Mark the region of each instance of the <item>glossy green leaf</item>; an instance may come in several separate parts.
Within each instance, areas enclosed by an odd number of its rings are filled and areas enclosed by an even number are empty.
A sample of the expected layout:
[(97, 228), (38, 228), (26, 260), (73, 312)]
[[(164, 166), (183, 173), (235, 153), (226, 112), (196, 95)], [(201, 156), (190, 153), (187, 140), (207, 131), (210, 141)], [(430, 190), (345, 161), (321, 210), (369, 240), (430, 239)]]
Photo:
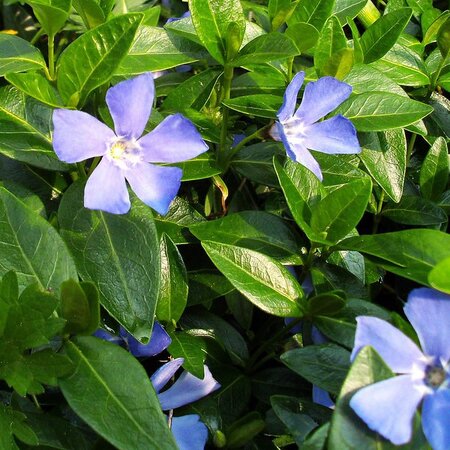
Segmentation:
[[(437, 35), (439, 30), (449, 16), (449, 12), (447, 11), (439, 14), (426, 29), (426, 30), (423, 34), (423, 38), (422, 43), (424, 46), (429, 44), (437, 40)], [(424, 26), (423, 23), (424, 16), (422, 16), (422, 27)]]
[(43, 76), (41, 72), (30, 71), (25, 73), (13, 73), (6, 75), (7, 81), (27, 95), (36, 99), (54, 108), (61, 107), (62, 103), (58, 93), (49, 81)]
[(51, 132), (51, 121), (52, 109), (27, 96), (11, 86), (0, 89), (0, 122), (1, 126), (0, 141), (0, 153), (13, 159), (50, 170), (67, 170), (69, 165), (58, 160), (53, 150), (50, 136)]
[(10, 270), (18, 271), (19, 279), (19, 285), (22, 287), (34, 282), (38, 283), (41, 287), (58, 292), (61, 284), (65, 279), (77, 277), (74, 262), (66, 246), (55, 229), (44, 219), (26, 206), (21, 200), (4, 188), (0, 186), (0, 233), (1, 237), (0, 246), (0, 275)]
[(432, 109), (427, 105), (421, 102), (409, 99), (399, 95), (385, 92), (367, 92), (365, 93), (353, 96), (336, 109), (334, 114), (341, 114), (351, 120), (358, 131), (382, 131), (406, 126), (414, 123), (431, 113)]
[(443, 58), (447, 58), (450, 52), (450, 16), (441, 26), (437, 34), (437, 43), (440, 50)]
[(353, 19), (363, 8), (367, 2), (364, 0), (336, 0), (333, 13), (343, 24), (347, 21), (347, 17)]
[[(98, 433), (117, 448), (123, 450), (135, 450), (139, 448), (154, 448), (172, 450), (177, 448), (147, 373), (136, 359), (121, 347), (93, 337), (84, 337), (67, 343), (65, 347), (68, 355), (76, 366), (74, 373), (69, 377), (60, 381), (60, 387), (65, 398), (73, 410)], [(126, 381), (116, 375), (122, 371), (126, 372)]]
[(389, 271), (422, 284), (428, 285), (428, 274), (439, 262), (448, 257), (448, 248), (450, 248), (450, 235), (436, 230), (422, 229), (410, 229), (401, 231), (354, 237), (346, 239), (338, 244), (336, 248), (358, 251), (373, 258), (377, 264)]
[(187, 274), (183, 260), (176, 246), (166, 234), (163, 234), (160, 243), (161, 271), (161, 283), (156, 311), (158, 320), (167, 322), (178, 321), (186, 307), (188, 292)]
[(229, 108), (247, 115), (274, 119), (276, 117), (276, 113), (279, 109), (282, 103), (282, 98), (271, 94), (255, 94), (251, 95), (243, 96), (224, 101), (223, 104)]
[(208, 305), (213, 300), (223, 296), (235, 290), (233, 286), (223, 275), (216, 271), (210, 270), (199, 270), (197, 271), (191, 271), (188, 273), (189, 287), (188, 305), (190, 306), (200, 304)]
[(51, 39), (60, 31), (68, 19), (71, 7), (71, 0), (27, 0), (27, 2), (33, 9), (35, 15), (42, 27)]
[(116, 75), (133, 75), (143, 73), (149, 71), (157, 71), (164, 70), (184, 64), (188, 64), (207, 57), (207, 53), (205, 49), (198, 44), (173, 33), (169, 33), (165, 30), (157, 27), (143, 25), (139, 27), (134, 41), (126, 56), (123, 58), (115, 72)]
[(231, 63), (234, 67), (244, 66), (248, 64), (261, 64), (276, 60), (282, 60), (287, 58), (296, 56), (299, 52), (293, 41), (288, 37), (283, 34), (277, 32), (273, 32), (259, 36), (252, 40), (239, 51), (239, 53)]
[(362, 147), (362, 151), (359, 156), (370, 174), (389, 197), (395, 202), (399, 202), (402, 196), (406, 170), (407, 145), (404, 131), (401, 129), (394, 129), (383, 132), (362, 133), (359, 139)]
[(420, 186), (422, 195), (427, 199), (438, 200), (445, 189), (447, 185), (449, 177), (449, 170), (448, 149), (447, 144), (443, 137), (438, 137), (431, 147), (424, 160), (420, 170)]
[(73, 6), (82, 19), (87, 29), (91, 29), (104, 23), (114, 4), (110, 1), (86, 0), (72, 0)]
[(234, 23), (236, 31), (237, 49), (243, 40), (246, 23), (241, 4), (239, 0), (189, 0), (189, 9), (191, 13), (192, 21), (197, 32), (198, 37), (214, 59), (223, 64), (227, 58), (226, 37), (229, 26)]
[(449, 278), (450, 270), (450, 257), (448, 257), (439, 262), (430, 272), (428, 276), (428, 280), (431, 286), (435, 288), (448, 294), (450, 294), (450, 276)]
[(335, 0), (318, 0), (315, 2), (301, 1), (298, 3), (296, 8), (288, 21), (289, 25), (300, 22), (304, 22), (313, 25), (316, 29), (320, 31), (328, 18), (331, 16), (335, 5)]
[(300, 317), (303, 312), (303, 292), (300, 286), (286, 268), (269, 257), (256, 251), (230, 245), (204, 241), (202, 245), (213, 262), (217, 267), (242, 294), (258, 307), (271, 314), (283, 317)]
[(299, 253), (299, 243), (296, 236), (283, 220), (276, 216), (262, 211), (244, 211), (234, 214), (230, 214), (223, 218), (212, 221), (201, 223), (190, 227), (190, 231), (201, 241), (210, 241), (248, 248), (265, 254), (274, 258), (286, 258)]
[(285, 34), (291, 38), (295, 44), (299, 52), (304, 52), (310, 49), (315, 45), (319, 38), (319, 32), (312, 24), (300, 22), (292, 24), (286, 29)]
[(100, 301), (107, 311), (138, 339), (143, 340), (150, 338), (160, 283), (160, 267), (159, 242), (150, 208), (135, 199), (132, 200), (131, 212), (126, 215), (116, 215), (86, 209), (83, 205), (83, 183), (76, 183), (64, 194), (58, 214), (61, 230), (61, 234), (72, 252), (80, 275), (83, 280), (92, 280), (99, 287)]
[(347, 373), (350, 363), (350, 353), (343, 348), (334, 344), (325, 344), (323, 345), (312, 345), (302, 348), (288, 351), (281, 356), (281, 361), (292, 370), (313, 384), (334, 394), (338, 393)]
[(201, 338), (197, 337), (186, 332), (179, 331), (181, 332), (175, 332), (170, 334), (172, 341), (168, 349), (168, 351), (173, 358), (177, 358), (181, 357), (184, 359), (183, 368), (196, 377), (202, 379), (204, 378), (205, 347)]
[(287, 19), (289, 18), (296, 6), (296, 2), (291, 2), (291, 0), (269, 0), (268, 5), (268, 12), (272, 27), (272, 30), (276, 31), (280, 26), (284, 24)]
[(409, 8), (400, 8), (382, 16), (367, 29), (362, 36), (360, 41), (364, 55), (364, 63), (368, 64), (379, 59), (387, 53), (396, 42), (412, 16), (412, 10)]
[(96, 88), (108, 82), (130, 48), (138, 26), (142, 18), (142, 14), (128, 14), (113, 18), (104, 24), (85, 33), (65, 49), (58, 60), (57, 71), (57, 83), (58, 89), (65, 103), (70, 106), (83, 105), (88, 95)]
[(365, 211), (372, 188), (372, 184), (368, 178), (350, 182), (334, 190), (324, 198), (311, 209), (311, 220), (310, 225), (314, 232), (333, 244), (348, 235), (359, 222)]
[(14, 35), (0, 33), (0, 76), (10, 73), (25, 72), (25, 71), (34, 70), (45, 69), (46, 65), (45, 61), (40, 51), (26, 40)]

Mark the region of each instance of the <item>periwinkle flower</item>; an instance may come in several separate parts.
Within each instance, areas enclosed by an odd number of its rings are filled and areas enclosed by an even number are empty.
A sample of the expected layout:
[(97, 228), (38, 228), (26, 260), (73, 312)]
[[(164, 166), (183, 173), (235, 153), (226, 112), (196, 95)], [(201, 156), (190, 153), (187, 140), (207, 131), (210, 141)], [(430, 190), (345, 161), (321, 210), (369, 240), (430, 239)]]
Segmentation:
[[(184, 358), (177, 358), (165, 364), (152, 375), (151, 380), (163, 410), (172, 410), (196, 401), (203, 397), (220, 388), (220, 385), (213, 377), (207, 366), (204, 366), (204, 379), (199, 379), (185, 370), (177, 380), (170, 388), (163, 392), (161, 391), (184, 362)], [(203, 450), (207, 441), (208, 431), (205, 425), (200, 420), (200, 416), (195, 415), (190, 415), (174, 417), (171, 418), (171, 428), (176, 441), (180, 450)]]
[(423, 352), (417, 346), (414, 342), (389, 323), (377, 318), (364, 316), (358, 317), (354, 348), (352, 354), (352, 360), (362, 347), (369, 345), (373, 347), (397, 376), (362, 388), (351, 398), (350, 405), (369, 427), (397, 445), (405, 444), (411, 440), (413, 415), (422, 401), (422, 425), (425, 436), (434, 450), (448, 450), (450, 446), (450, 296), (429, 288), (420, 288), (412, 291), (404, 308), (405, 313), (417, 333)]
[(315, 82), (311, 82), (306, 85), (302, 101), (299, 107), (295, 111), (298, 93), (304, 80), (305, 72), (298, 72), (285, 91), (283, 104), (277, 114), (278, 119), (271, 131), (272, 137), (276, 140), (282, 141), (290, 158), (306, 167), (322, 180), (322, 173), (319, 165), (308, 149), (330, 154), (350, 154), (359, 153), (361, 149), (358, 141), (355, 128), (349, 119), (339, 115), (323, 121), (317, 121), (332, 111), (350, 96), (352, 90), (351, 86), (330, 76), (322, 77)]
[(107, 90), (106, 101), (114, 123), (115, 131), (85, 112), (61, 109), (55, 110), (53, 114), (54, 131), (53, 144), (57, 156), (64, 162), (74, 163), (95, 157), (103, 157), (87, 181), (84, 196), (84, 206), (90, 209), (97, 209), (116, 214), (124, 214), (131, 208), (126, 181), (141, 200), (161, 214), (165, 214), (180, 188), (182, 172), (181, 168), (158, 166), (151, 163), (173, 163), (180, 162), (193, 158), (206, 151), (208, 147), (193, 124), (179, 113), (167, 117), (151, 132), (142, 136), (150, 114), (154, 97), (154, 83), (151, 73), (146, 73), (124, 81)]

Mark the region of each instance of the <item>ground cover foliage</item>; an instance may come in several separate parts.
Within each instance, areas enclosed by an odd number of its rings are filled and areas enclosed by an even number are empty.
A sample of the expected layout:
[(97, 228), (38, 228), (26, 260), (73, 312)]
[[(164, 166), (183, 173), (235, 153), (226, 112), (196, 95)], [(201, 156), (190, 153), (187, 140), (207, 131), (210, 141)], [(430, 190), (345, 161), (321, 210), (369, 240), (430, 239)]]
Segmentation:
[(108, 449), (297, 448), (306, 449), (448, 449), (450, 445), (450, 238), (447, 232), (450, 207), (449, 164), (450, 16), (447, 2), (426, 0), (213, 0), (165, 1), (119, 0), (1, 0), (0, 29), (0, 448)]

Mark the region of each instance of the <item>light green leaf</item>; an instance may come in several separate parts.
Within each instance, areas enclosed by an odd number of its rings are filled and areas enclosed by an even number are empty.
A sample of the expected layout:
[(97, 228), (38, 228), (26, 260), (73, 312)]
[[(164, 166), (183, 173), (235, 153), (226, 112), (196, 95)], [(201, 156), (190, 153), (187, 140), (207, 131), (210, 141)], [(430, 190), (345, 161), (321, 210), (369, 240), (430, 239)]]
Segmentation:
[(428, 281), (432, 287), (448, 294), (450, 294), (450, 276), (449, 278), (450, 270), (450, 257), (449, 257), (439, 262), (430, 272), (428, 276)]
[(224, 101), (223, 104), (229, 108), (247, 115), (274, 119), (276, 117), (276, 113), (282, 104), (282, 98), (271, 94), (256, 94), (252, 95), (243, 96)]
[(204, 363), (206, 355), (205, 345), (200, 337), (192, 335), (186, 332), (181, 331), (179, 332), (175, 332), (170, 334), (172, 341), (167, 350), (173, 358), (177, 358), (182, 357), (184, 360), (182, 367), (196, 377), (202, 379), (204, 378)]
[(35, 15), (42, 27), (51, 39), (58, 33), (67, 21), (71, 7), (71, 0), (27, 0), (27, 3), (31, 5)]

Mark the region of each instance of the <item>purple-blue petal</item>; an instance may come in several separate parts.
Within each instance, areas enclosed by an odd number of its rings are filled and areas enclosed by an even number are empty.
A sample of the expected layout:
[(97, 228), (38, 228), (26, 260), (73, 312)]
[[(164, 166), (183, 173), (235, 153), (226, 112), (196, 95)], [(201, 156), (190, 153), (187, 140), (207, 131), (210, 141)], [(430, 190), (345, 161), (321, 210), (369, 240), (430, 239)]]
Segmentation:
[(182, 170), (177, 167), (166, 167), (158, 166), (147, 163), (142, 163), (137, 165), (133, 168), (125, 172), (125, 176), (131, 187), (139, 199), (162, 215), (166, 214), (169, 208), (170, 204), (176, 196), (181, 184)]
[(220, 385), (213, 377), (207, 366), (204, 366), (204, 373), (205, 375), (203, 379), (198, 378), (186, 371), (184, 371), (174, 384), (168, 389), (157, 396), (161, 404), (162, 409), (165, 410), (175, 409), (182, 406), (192, 403), (202, 398), (212, 392), (220, 388)]
[(113, 131), (104, 124), (92, 116), (84, 112), (71, 110), (57, 109), (53, 113), (53, 122), (54, 126), (53, 137), (53, 145), (55, 152), (60, 160), (69, 163), (79, 162), (94, 157), (103, 155), (107, 152), (109, 145), (116, 137)]
[(123, 341), (121, 337), (110, 333), (102, 328), (98, 328), (93, 334), (93, 336), (97, 337), (103, 340), (105, 340), (114, 344), (121, 345)]
[(405, 313), (418, 335), (423, 350), (426, 355), (442, 358), (446, 362), (450, 360), (450, 295), (428, 288), (419, 288), (411, 291), (404, 309)]
[(424, 369), (426, 364), (422, 353), (413, 341), (392, 325), (385, 321), (374, 317), (366, 316), (359, 316), (357, 319), (357, 326), (353, 351), (350, 359), (353, 360), (358, 352), (365, 346), (372, 346), (394, 372), (399, 373), (412, 373), (414, 365)]
[(302, 101), (300, 106), (294, 116), (302, 119), (305, 124), (311, 124), (322, 118), (335, 109), (350, 96), (352, 90), (351, 86), (332, 77), (328, 76), (321, 78), (315, 82), (311, 82), (306, 85)]
[(352, 154), (359, 153), (361, 150), (358, 140), (355, 127), (350, 120), (340, 115), (338, 115), (327, 120), (309, 125), (305, 130), (305, 139), (304, 143), (307, 148), (329, 154)]
[(130, 353), (136, 357), (149, 357), (157, 355), (166, 349), (171, 344), (171, 338), (164, 329), (158, 322), (155, 322), (153, 328), (152, 334), (149, 343), (143, 344), (136, 339), (121, 326), (120, 334), (127, 343)]
[(148, 162), (173, 163), (185, 161), (193, 158), (208, 150), (208, 147), (193, 123), (180, 114), (175, 114), (165, 118), (155, 129), (141, 138), (138, 142), (142, 149), (144, 161)]
[(170, 361), (162, 366), (152, 375), (150, 379), (154, 388), (156, 393), (159, 393), (174, 375), (184, 362), (184, 358), (177, 358)]
[(283, 103), (277, 114), (278, 119), (282, 122), (293, 116), (296, 106), (298, 93), (303, 83), (305, 74), (304, 72), (298, 72), (294, 77), (286, 89), (284, 94), (284, 98)]
[(124, 214), (128, 212), (130, 208), (130, 202), (125, 180), (121, 170), (104, 156), (89, 178), (86, 184), (84, 195), (84, 206), (89, 209), (100, 210), (114, 214)]
[(127, 139), (137, 139), (142, 135), (150, 115), (154, 98), (154, 81), (151, 73), (148, 72), (143, 74), (121, 82), (110, 88), (106, 95), (106, 102), (108, 106), (114, 122), (116, 134)]
[(287, 137), (284, 131), (283, 125), (277, 122), (279, 134), (284, 145), (288, 156), (294, 161), (300, 163), (316, 175), (317, 178), (321, 181), (323, 180), (323, 176), (319, 165), (310, 152), (301, 142), (296, 142), (292, 139)]
[(333, 409), (335, 406), (335, 404), (331, 398), (328, 392), (314, 385), (313, 384), (312, 393), (312, 399), (314, 403)]
[(197, 415), (185, 415), (187, 416), (176, 417), (172, 417), (172, 422), (171, 429), (179, 449), (180, 450), (204, 450), (208, 436), (208, 430), (205, 424), (199, 420), (201, 418)]
[(423, 396), (423, 392), (415, 386), (415, 382), (410, 375), (402, 375), (367, 386), (359, 390), (350, 400), (350, 406), (363, 421), (367, 424), (369, 428), (377, 432), (396, 445), (400, 445), (405, 444), (410, 441), (412, 434), (412, 423), (415, 412)]
[(434, 393), (426, 396), (424, 400), (422, 411), (422, 424), (424, 433), (433, 450), (446, 450), (450, 449), (450, 388), (441, 388)]

